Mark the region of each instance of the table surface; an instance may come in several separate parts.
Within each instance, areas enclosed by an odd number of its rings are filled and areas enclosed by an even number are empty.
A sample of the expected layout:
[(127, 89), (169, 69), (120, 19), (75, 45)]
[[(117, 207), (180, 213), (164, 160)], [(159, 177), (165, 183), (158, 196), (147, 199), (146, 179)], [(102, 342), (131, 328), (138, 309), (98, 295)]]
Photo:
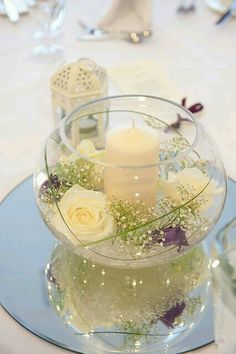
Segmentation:
[[(106, 0), (67, 0), (67, 15), (62, 36), (59, 40), (64, 47), (64, 56), (53, 60), (40, 60), (33, 57), (32, 50), (35, 43), (32, 39), (32, 32), (36, 27), (39, 16), (37, 8), (33, 8), (14, 25), (5, 17), (0, 17), (0, 73), (1, 81), (0, 92), (1, 96), (0, 103), (0, 165), (3, 183), (0, 184), (0, 197), (2, 198), (17, 184), (28, 175), (32, 174), (43, 141), (53, 127), (49, 83), (50, 77), (63, 62), (82, 57), (90, 58), (107, 68), (125, 63), (132, 64), (136, 59), (143, 60), (152, 59), (156, 65), (164, 70), (167, 78), (166, 85), (171, 83), (171, 89), (176, 88), (180, 95), (179, 102), (183, 96), (188, 97), (190, 104), (200, 100), (206, 108), (199, 119), (215, 140), (225, 164), (228, 175), (236, 179), (236, 160), (233, 153), (236, 149), (235, 133), (236, 129), (235, 109), (236, 71), (235, 61), (236, 55), (235, 19), (220, 28), (214, 25), (218, 15), (208, 9), (203, 0), (197, 1), (197, 11), (186, 14), (176, 14), (177, 1), (169, 0), (154, 0), (154, 34), (151, 39), (137, 45), (118, 40), (91, 42), (82, 42), (77, 40), (78, 27), (77, 23), (80, 18), (89, 23), (95, 23), (105, 12), (110, 3)], [(66, 353), (68, 352), (49, 344), (29, 333), (8, 316), (4, 310), (0, 308), (0, 354), (46, 354)], [(216, 353), (214, 344), (193, 352), (204, 354)], [(117, 87), (111, 81), (110, 94), (119, 92)], [(152, 94), (158, 96), (163, 91), (158, 87), (152, 89)], [(123, 86), (123, 94), (127, 90)]]

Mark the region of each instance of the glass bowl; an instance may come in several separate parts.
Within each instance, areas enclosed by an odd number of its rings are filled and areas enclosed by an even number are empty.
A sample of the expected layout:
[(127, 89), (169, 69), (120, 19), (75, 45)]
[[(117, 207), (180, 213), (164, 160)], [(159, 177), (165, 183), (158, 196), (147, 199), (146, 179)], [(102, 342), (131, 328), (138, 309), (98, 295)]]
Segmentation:
[[(70, 247), (73, 252), (92, 261), (107, 265), (128, 268), (144, 267), (174, 259), (195, 246), (206, 236), (219, 218), (225, 201), (226, 191), (226, 178), (224, 168), (213, 143), (200, 124), (195, 120), (190, 112), (181, 106), (165, 99), (149, 96), (128, 95), (128, 96), (109, 97), (90, 102), (76, 109), (57, 126), (46, 141), (34, 178), (34, 187), (37, 204), (45, 222), (57, 239)], [(187, 120), (179, 127), (173, 128), (173, 124), (179, 115)]]
[[(34, 187), (37, 204), (45, 223), (59, 241), (46, 268), (48, 297), (53, 309), (75, 335), (85, 335), (94, 351), (104, 350), (108, 352), (134, 352), (175, 353), (174, 344), (189, 332), (199, 321), (206, 305), (209, 285), (209, 254), (202, 241), (216, 223), (222, 211), (226, 195), (226, 178), (224, 168), (213, 143), (202, 127), (185, 108), (168, 100), (156, 97), (130, 95), (105, 98), (90, 102), (76, 109), (58, 125), (46, 141), (34, 178)], [(181, 125), (174, 124), (180, 116), (185, 119)]]
[(236, 271), (236, 218), (235, 218), (222, 228), (215, 238), (211, 256), (212, 256), (211, 266), (213, 277), (214, 311), (215, 337), (215, 341), (217, 345), (217, 354), (231, 354), (235, 353), (236, 347), (235, 331), (234, 330), (236, 323), (236, 281), (235, 277)]
[(113, 267), (96, 263), (77, 255), (59, 242), (52, 253), (50, 261), (46, 268), (46, 281), (49, 302), (58, 316), (75, 336), (84, 336), (87, 340), (92, 353), (162, 353), (175, 354), (178, 341), (183, 339), (196, 324), (202, 319), (208, 299), (210, 281), (209, 270), (209, 257), (208, 248), (202, 243), (172, 261), (148, 267), (128, 268)]

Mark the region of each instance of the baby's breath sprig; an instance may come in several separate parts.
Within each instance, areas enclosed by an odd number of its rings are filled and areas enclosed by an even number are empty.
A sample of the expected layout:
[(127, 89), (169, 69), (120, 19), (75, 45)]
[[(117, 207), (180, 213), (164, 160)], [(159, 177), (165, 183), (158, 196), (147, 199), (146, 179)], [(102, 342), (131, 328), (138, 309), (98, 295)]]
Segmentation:
[[(83, 159), (78, 159), (74, 161), (61, 162), (56, 165), (48, 180), (44, 182), (40, 188), (39, 198), (46, 203), (50, 204), (56, 202), (60, 201), (66, 191), (74, 185), (77, 184), (86, 189), (91, 190), (96, 190), (96, 185), (100, 183), (101, 179), (101, 173), (97, 172), (94, 167), (94, 163), (87, 161)], [(56, 184), (54, 183), (54, 179), (58, 183)]]
[(146, 228), (145, 226), (150, 220), (154, 220), (158, 217), (153, 207), (149, 207), (145, 205), (145, 203), (125, 201), (114, 199), (108, 203), (108, 211), (113, 217), (116, 222), (117, 226), (117, 233), (123, 241), (130, 243), (131, 242), (136, 246), (141, 246), (148, 242), (148, 238), (151, 232), (149, 225)]
[(158, 202), (158, 209), (150, 208), (143, 203), (139, 203), (117, 200), (111, 200), (108, 205), (108, 211), (113, 217), (117, 225), (117, 232), (114, 241), (117, 239), (121, 242), (129, 246), (129, 251), (134, 254), (146, 252), (151, 248), (156, 247), (178, 246), (179, 252), (182, 246), (189, 246), (188, 238), (196, 232), (205, 230), (209, 224), (209, 219), (201, 214), (201, 209), (206, 200), (202, 193), (198, 193), (192, 186), (184, 186), (180, 184), (177, 187), (177, 196), (174, 197), (170, 196), (163, 198)]
[(160, 150), (160, 160), (163, 161), (174, 158), (176, 155), (190, 146), (189, 142), (181, 136), (176, 136), (172, 138), (165, 141), (161, 143)]
[(174, 227), (179, 226), (184, 230), (189, 230), (195, 231), (201, 224), (205, 224), (210, 221), (201, 214), (201, 209), (203, 205), (207, 202), (206, 197), (199, 193), (199, 195), (192, 185), (183, 185), (179, 184), (176, 188), (179, 199), (178, 201), (173, 197), (166, 197), (160, 200), (159, 205), (159, 212), (165, 219), (165, 227), (170, 226)]
[(207, 160), (201, 159), (197, 159), (195, 160), (191, 158), (184, 158), (186, 159), (182, 159), (180, 162), (181, 169), (187, 168), (191, 168), (195, 167), (199, 169), (202, 173), (207, 175), (208, 177), (209, 169), (209, 165), (211, 165), (211, 162)]
[(70, 162), (62, 162), (57, 164), (55, 169), (55, 173), (63, 184), (67, 186), (69, 188), (76, 184), (77, 184), (86, 189), (93, 189), (95, 186), (95, 182), (96, 174), (94, 170), (94, 163), (81, 159), (77, 159), (77, 160)]
[[(175, 158), (179, 153), (190, 147), (190, 145), (188, 141), (181, 136), (176, 136), (172, 138), (163, 142), (160, 147), (160, 161), (164, 161)], [(204, 174), (208, 175), (208, 168), (211, 163), (207, 160), (203, 159), (201, 159), (196, 151), (192, 152), (195, 153), (195, 158), (191, 157), (190, 155), (187, 157), (183, 158), (179, 161), (179, 165), (177, 170), (182, 170), (185, 168), (191, 168), (195, 167), (199, 169)], [(171, 167), (174, 168), (174, 165)]]

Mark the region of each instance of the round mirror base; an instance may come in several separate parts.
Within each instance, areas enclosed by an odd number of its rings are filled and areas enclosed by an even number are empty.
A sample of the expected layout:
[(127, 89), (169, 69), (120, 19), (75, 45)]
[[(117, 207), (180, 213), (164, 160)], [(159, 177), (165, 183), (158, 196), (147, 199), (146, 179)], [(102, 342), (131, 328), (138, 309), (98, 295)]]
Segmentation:
[[(8, 194), (1, 204), (0, 222), (1, 226), (0, 233), (1, 240), (0, 255), (0, 279), (1, 283), (0, 300), (3, 307), (18, 323), (37, 336), (51, 343), (76, 353), (94, 354), (88, 338), (84, 336), (76, 336), (63, 324), (49, 305), (45, 284), (44, 272), (45, 266), (49, 259), (56, 240), (44, 224), (37, 209), (35, 202), (32, 183), (32, 177), (29, 177)], [(210, 298), (204, 315), (198, 325), (189, 332), (170, 352), (176, 354), (191, 351), (206, 345), (214, 341), (213, 324), (213, 312)], [(207, 238), (206, 242), (210, 242), (218, 230), (231, 220), (235, 216), (234, 207), (236, 196), (236, 183), (228, 178), (228, 193), (225, 207), (222, 216), (214, 229)]]

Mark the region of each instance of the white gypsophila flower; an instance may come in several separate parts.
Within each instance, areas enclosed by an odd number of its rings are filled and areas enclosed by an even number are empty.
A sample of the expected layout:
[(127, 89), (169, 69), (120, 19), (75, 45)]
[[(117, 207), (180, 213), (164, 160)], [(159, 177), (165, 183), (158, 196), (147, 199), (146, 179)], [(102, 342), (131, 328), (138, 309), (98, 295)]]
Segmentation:
[(73, 185), (64, 195), (58, 205), (60, 212), (57, 211), (51, 222), (52, 227), (65, 236), (74, 243), (76, 243), (76, 238), (81, 241), (87, 244), (100, 240), (114, 232), (116, 227), (113, 217), (107, 213), (106, 209), (107, 201), (106, 196), (101, 192), (84, 189), (78, 185)]
[(216, 183), (213, 179), (209, 180), (208, 176), (204, 174), (201, 170), (196, 167), (192, 168), (186, 168), (181, 171), (177, 173), (169, 172), (167, 180), (162, 178), (159, 181), (159, 187), (161, 191), (165, 196), (174, 198), (177, 202), (181, 202), (181, 195), (179, 192), (177, 187), (180, 185), (184, 187), (196, 195), (201, 192), (201, 196), (205, 198), (204, 208), (210, 207), (212, 205), (215, 195), (218, 195), (221, 191), (221, 189), (217, 187)]

